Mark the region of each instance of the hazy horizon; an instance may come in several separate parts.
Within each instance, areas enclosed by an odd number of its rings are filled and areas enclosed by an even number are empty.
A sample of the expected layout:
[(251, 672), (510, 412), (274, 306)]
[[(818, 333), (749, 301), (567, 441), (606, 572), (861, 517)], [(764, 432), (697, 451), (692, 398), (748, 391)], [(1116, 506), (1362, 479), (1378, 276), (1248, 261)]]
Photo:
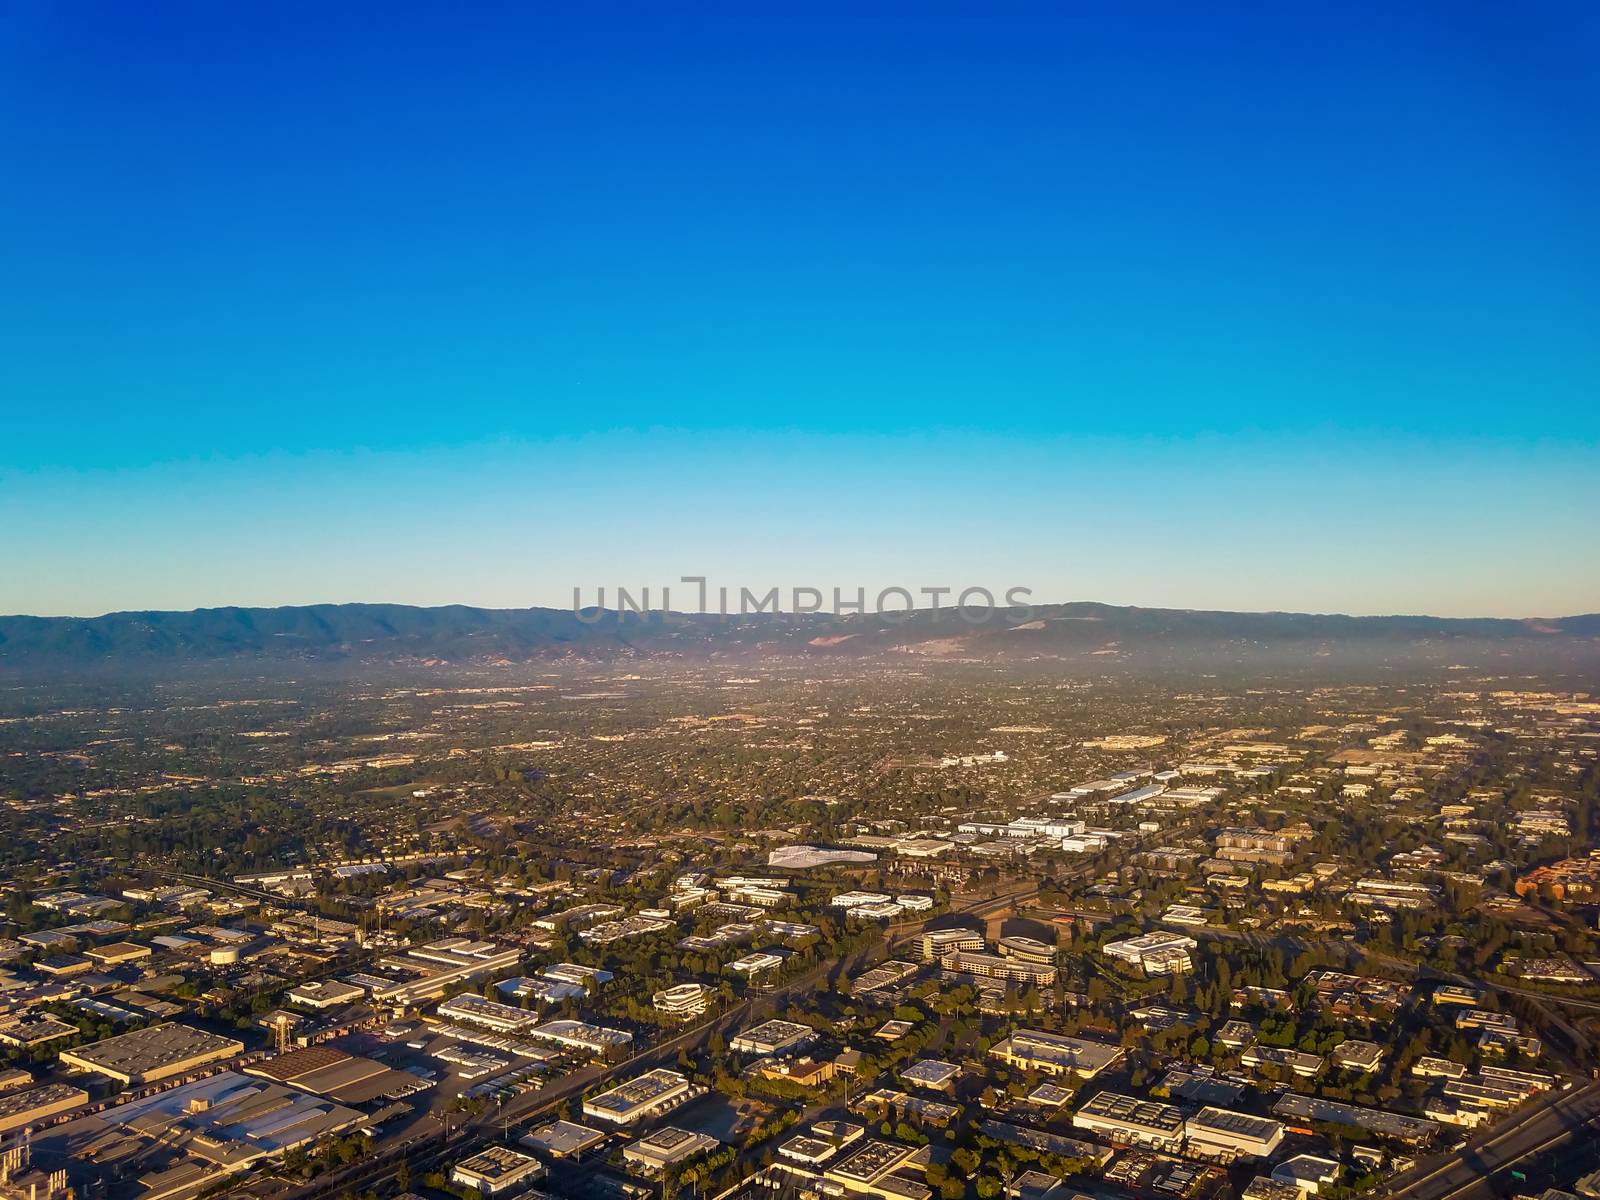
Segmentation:
[[(1600, 614), (1588, 611), (1505, 614), (1463, 612), (1456, 614), (1414, 611), (1358, 612), (1330, 609), (1238, 608), (1176, 604), (1148, 604), (1080, 596), (1065, 598), (1032, 596), (1022, 601), (1031, 608), (1051, 608), (1087, 604), (1121, 608), (1183, 612), (1214, 612), (1247, 615), (1280, 615), (1367, 618), (1419, 618), (1507, 620), (1559, 620)], [(135, 607), (92, 612), (50, 613), (0, 612), (0, 617), (85, 620), (142, 612), (179, 613), (242, 609), (305, 608), (359, 606), (393, 606), (423, 608), (462, 608), (493, 611), (546, 610), (562, 613), (574, 609), (570, 597), (567, 603), (480, 604), (462, 600), (445, 600), (423, 604), (371, 597), (298, 601), (269, 604), (232, 603), (200, 604), (182, 608)], [(820, 610), (796, 609), (786, 600), (790, 590), (779, 587), (781, 602), (776, 615), (850, 616), (857, 611), (847, 606), (836, 610), (826, 603)], [(674, 590), (672, 607), (666, 611), (678, 615), (719, 616), (714, 596), (705, 610), (678, 602), (679, 591)], [(914, 612), (952, 611), (954, 590), (936, 606), (919, 597)], [(625, 612), (633, 618), (643, 588), (622, 584), (631, 596)], [(738, 584), (730, 584), (730, 612), (721, 615), (737, 619)], [(607, 585), (605, 610), (618, 612), (617, 589)], [(661, 591), (651, 584), (648, 596), (652, 612), (660, 609)], [(598, 608), (592, 589), (583, 595), (585, 612)], [(996, 597), (998, 609), (1006, 607), (1000, 599), (1004, 589), (989, 589)], [(766, 595), (767, 587), (749, 589), (758, 597)], [(857, 588), (852, 584), (846, 597), (853, 600)], [(971, 606), (976, 611), (982, 605), (974, 598)], [(869, 588), (867, 598), (869, 607), (874, 597)], [(891, 613), (901, 611), (886, 604)]]

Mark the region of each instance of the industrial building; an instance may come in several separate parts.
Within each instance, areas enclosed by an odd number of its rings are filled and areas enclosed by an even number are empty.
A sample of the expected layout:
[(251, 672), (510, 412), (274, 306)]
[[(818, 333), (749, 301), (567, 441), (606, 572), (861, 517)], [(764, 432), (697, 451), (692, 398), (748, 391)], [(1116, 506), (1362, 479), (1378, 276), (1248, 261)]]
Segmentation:
[(58, 1060), (64, 1065), (94, 1072), (107, 1076), (126, 1086), (151, 1082), (182, 1074), (243, 1053), (243, 1042), (176, 1023), (163, 1023), (61, 1052)]
[(527, 999), (539, 1004), (559, 1003), (569, 999), (582, 999), (586, 994), (585, 989), (578, 985), (547, 979), (518, 976), (505, 979), (495, 984), (496, 990), (503, 996), (517, 1000)]
[(1215, 1107), (1206, 1107), (1186, 1121), (1185, 1128), (1189, 1151), (1195, 1154), (1226, 1158), (1249, 1157), (1268, 1158), (1282, 1142), (1286, 1126), (1282, 1122)]
[(651, 1173), (661, 1173), (698, 1155), (714, 1149), (720, 1145), (717, 1139), (708, 1135), (665, 1125), (624, 1148), (623, 1159), (631, 1165)]
[(23, 1048), (35, 1047), (63, 1037), (76, 1036), (79, 1032), (78, 1026), (61, 1021), (46, 1013), (32, 1013), (0, 1021), (0, 1044)]
[(379, 1099), (398, 1099), (426, 1089), (428, 1082), (409, 1072), (392, 1068), (375, 1059), (353, 1055), (328, 1045), (317, 1045), (292, 1050), (243, 1067), (245, 1074), (273, 1080), (301, 1091), (328, 1097), (344, 1104), (355, 1105)]
[(224, 1071), (198, 1081), (106, 1109), (89, 1119), (104, 1129), (93, 1141), (79, 1145), (78, 1152), (86, 1158), (110, 1159), (149, 1155), (157, 1146), (190, 1162), (187, 1172), (177, 1163), (179, 1178), (193, 1173), (196, 1164), (216, 1172), (215, 1178), (312, 1144), (323, 1137), (365, 1127), (369, 1119), (363, 1114), (275, 1082), (252, 1079), (232, 1071)]
[(523, 1033), (540, 1022), (538, 1016), (520, 1008), (491, 1001), (473, 993), (463, 993), (439, 1004), (435, 1013), (442, 1019), (463, 1022), (503, 1034)]
[(575, 1158), (605, 1142), (609, 1135), (602, 1131), (593, 1129), (574, 1122), (559, 1119), (531, 1131), (520, 1139), (522, 1144), (536, 1150), (540, 1150), (556, 1158)]
[(1338, 1102), (1286, 1091), (1273, 1104), (1274, 1114), (1295, 1119), (1300, 1125), (1313, 1120), (1349, 1125), (1383, 1136), (1418, 1145), (1428, 1143), (1437, 1136), (1441, 1128), (1436, 1122), (1399, 1113)]
[(837, 1121), (823, 1121), (813, 1125), (809, 1133), (796, 1136), (781, 1144), (778, 1149), (779, 1157), (813, 1169), (823, 1166), (861, 1138), (865, 1132), (863, 1126)]
[(801, 1048), (814, 1040), (817, 1035), (811, 1027), (793, 1022), (775, 1019), (767, 1021), (743, 1032), (730, 1042), (730, 1047), (734, 1052), (764, 1056), (782, 1054)]
[(545, 1170), (539, 1160), (530, 1155), (506, 1147), (492, 1146), (455, 1165), (449, 1177), (452, 1184), (475, 1189), (484, 1196), (495, 1197), (523, 1190), (542, 1176)]
[(931, 1158), (929, 1147), (913, 1147), (873, 1139), (867, 1141), (844, 1158), (824, 1171), (823, 1179), (847, 1192), (890, 1200), (929, 1200), (933, 1192), (922, 1181), (926, 1164)]
[(579, 986), (587, 992), (597, 990), (614, 978), (613, 973), (599, 968), (567, 962), (541, 967), (537, 973), (540, 978)]
[(960, 1073), (960, 1069), (957, 1065), (939, 1060), (923, 1059), (902, 1071), (900, 1075), (902, 1081), (926, 1089), (948, 1093), (952, 1091)]
[(317, 1010), (321, 1010), (359, 1002), (365, 997), (365, 990), (357, 985), (331, 980), (316, 980), (302, 983), (289, 990), (286, 995), (288, 1000), (297, 1005)]
[(446, 938), (406, 951), (405, 955), (381, 960), (380, 967), (416, 976), (404, 982), (393, 983), (374, 991), (371, 998), (373, 1003), (398, 1008), (407, 1008), (441, 996), (455, 984), (470, 981), (484, 974), (505, 972), (521, 962), (524, 952), (518, 947), (502, 949), (493, 943), (459, 938)]
[(120, 966), (150, 958), (153, 952), (149, 946), (125, 941), (119, 941), (85, 951), (85, 955), (101, 967), (106, 968)]
[(584, 1101), (582, 1110), (586, 1116), (615, 1125), (629, 1125), (643, 1119), (663, 1115), (703, 1092), (680, 1073), (665, 1069), (655, 1069)]
[(1303, 1200), (1304, 1195), (1296, 1185), (1279, 1182), (1267, 1176), (1257, 1176), (1240, 1192), (1240, 1200)]
[(1185, 1121), (1182, 1111), (1174, 1106), (1102, 1090), (1071, 1116), (1073, 1126), (1097, 1132), (1112, 1141), (1167, 1152), (1176, 1152), (1183, 1147)]
[(85, 1090), (67, 1084), (51, 1083), (39, 1087), (0, 1094), (0, 1134), (30, 1125), (75, 1108), (88, 1102), (89, 1096)]
[(1302, 1154), (1288, 1159), (1274, 1168), (1271, 1177), (1274, 1181), (1295, 1186), (1302, 1194), (1315, 1195), (1323, 1187), (1335, 1183), (1342, 1171), (1341, 1165), (1336, 1161), (1318, 1156)]
[(1257, 1042), (1246, 1048), (1241, 1054), (1240, 1062), (1246, 1067), (1257, 1068), (1263, 1065), (1270, 1065), (1281, 1070), (1288, 1070), (1304, 1078), (1311, 1078), (1323, 1069), (1324, 1061), (1322, 1056), (1282, 1047), (1264, 1046)]
[(526, 1031), (528, 1037), (553, 1043), (567, 1049), (581, 1051), (597, 1056), (632, 1043), (633, 1035), (627, 1031), (604, 1027), (573, 1019), (558, 1019), (539, 1024)]

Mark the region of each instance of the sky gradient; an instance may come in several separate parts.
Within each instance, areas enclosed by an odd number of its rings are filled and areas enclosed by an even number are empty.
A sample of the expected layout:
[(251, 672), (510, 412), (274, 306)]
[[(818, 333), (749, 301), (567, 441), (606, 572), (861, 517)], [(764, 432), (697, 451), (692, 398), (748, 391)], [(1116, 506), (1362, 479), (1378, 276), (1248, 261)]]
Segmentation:
[(0, 553), (0, 611), (48, 614), (349, 600), (567, 605), (575, 587), (659, 585), (693, 573), (738, 587), (1030, 586), (1035, 597), (1184, 607), (1547, 616), (1600, 609), (1600, 156), (1599, 11), (1589, 4), (957, 6), (483, 5), (15, 5), (0, 21)]

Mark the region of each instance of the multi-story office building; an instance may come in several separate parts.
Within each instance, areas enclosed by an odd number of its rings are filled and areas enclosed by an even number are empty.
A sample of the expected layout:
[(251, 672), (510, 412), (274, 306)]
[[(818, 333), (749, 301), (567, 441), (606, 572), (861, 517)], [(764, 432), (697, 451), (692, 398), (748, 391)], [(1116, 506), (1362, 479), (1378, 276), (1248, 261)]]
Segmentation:
[(1057, 969), (1052, 965), (1042, 965), (1022, 959), (972, 951), (957, 951), (944, 957), (941, 964), (946, 972), (983, 979), (994, 979), (1046, 988), (1053, 987), (1057, 980)]
[(967, 929), (952, 928), (926, 931), (919, 935), (918, 940), (922, 961), (927, 962), (939, 961), (948, 954), (960, 951), (982, 952), (986, 942), (981, 934)]

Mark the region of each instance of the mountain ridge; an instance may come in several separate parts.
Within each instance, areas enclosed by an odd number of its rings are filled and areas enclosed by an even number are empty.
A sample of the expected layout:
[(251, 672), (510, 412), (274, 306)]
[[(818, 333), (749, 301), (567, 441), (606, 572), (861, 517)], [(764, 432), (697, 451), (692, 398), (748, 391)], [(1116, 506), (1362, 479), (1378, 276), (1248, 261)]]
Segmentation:
[(181, 611), (133, 610), (94, 617), (0, 616), (0, 664), (13, 666), (212, 661), (228, 659), (373, 661), (504, 662), (644, 656), (695, 657), (778, 655), (851, 658), (891, 654), (941, 658), (1143, 659), (1175, 656), (1240, 660), (1276, 652), (1437, 657), (1445, 648), (1569, 650), (1583, 658), (1600, 649), (1600, 613), (1553, 618), (1458, 618), (1152, 608), (1079, 602), (1034, 605), (1029, 612), (993, 609), (984, 623), (970, 623), (950, 608), (899, 614), (760, 613), (747, 616), (693, 613), (623, 615), (535, 607), (515, 609), (363, 603), (262, 607), (229, 606)]

